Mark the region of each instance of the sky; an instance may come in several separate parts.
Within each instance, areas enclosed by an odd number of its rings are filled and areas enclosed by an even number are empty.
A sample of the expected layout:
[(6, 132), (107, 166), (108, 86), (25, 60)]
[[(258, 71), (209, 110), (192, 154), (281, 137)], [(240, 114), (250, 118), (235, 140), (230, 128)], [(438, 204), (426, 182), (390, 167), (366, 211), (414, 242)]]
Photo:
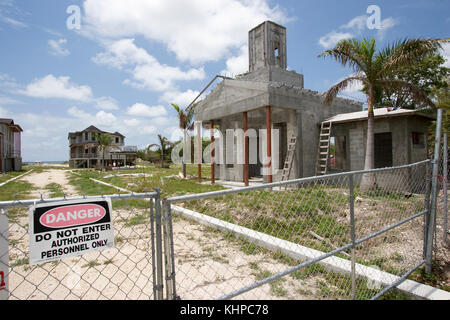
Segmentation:
[[(66, 161), (69, 157), (68, 132), (80, 131), (93, 124), (103, 131), (118, 131), (126, 136), (126, 144), (143, 148), (157, 141), (157, 134), (162, 134), (173, 141), (181, 136), (176, 113), (170, 103), (186, 107), (215, 75), (235, 76), (248, 70), (248, 31), (264, 21), (270, 20), (287, 27), (287, 53), (288, 69), (303, 74), (305, 88), (322, 92), (350, 74), (350, 70), (344, 68), (330, 59), (318, 58), (319, 53), (331, 48), (341, 39), (372, 37), (376, 39), (378, 48), (405, 38), (442, 38), (450, 36), (450, 0), (394, 0), (388, 1), (336, 0), (189, 0), (0, 0), (0, 118), (11, 118), (22, 127), (22, 161)], [(365, 97), (356, 85), (341, 94), (345, 97), (365, 102)], [(450, 46), (446, 45), (442, 52), (450, 68)]]

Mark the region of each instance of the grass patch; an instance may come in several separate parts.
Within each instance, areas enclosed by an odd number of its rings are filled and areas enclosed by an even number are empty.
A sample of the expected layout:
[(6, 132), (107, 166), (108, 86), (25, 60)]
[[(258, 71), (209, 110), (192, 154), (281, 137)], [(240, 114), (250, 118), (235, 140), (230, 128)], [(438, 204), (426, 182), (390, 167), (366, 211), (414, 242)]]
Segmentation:
[(72, 186), (74, 186), (80, 195), (88, 195), (86, 196), (96, 195), (117, 194), (118, 190), (112, 187), (100, 184), (89, 179), (97, 173), (90, 171), (85, 171), (80, 173), (80, 175), (72, 174), (70, 175), (69, 182)]
[[(280, 278), (275, 279), (269, 282), (270, 288), (270, 293), (275, 296), (280, 297), (286, 296), (288, 294), (287, 290), (284, 289), (283, 284), (285, 280), (286, 279)], [(259, 281), (267, 278), (272, 276), (273, 275), (270, 271), (266, 270), (262, 270), (254, 274), (257, 281)]]
[(20, 200), (31, 199), (30, 195), (31, 191), (36, 189), (32, 184), (25, 181), (15, 180), (14, 182), (8, 183), (0, 188), (0, 201)]
[(82, 267), (86, 267), (89, 268), (101, 265), (100, 263), (95, 260), (92, 260), (88, 261), (88, 263), (83, 265)]
[(17, 260), (10, 264), (10, 267), (17, 267), (25, 265), (28, 265), (29, 263), (29, 259), (27, 256), (26, 258), (22, 258)]
[(146, 224), (150, 222), (150, 218), (148, 214), (139, 214), (127, 219), (122, 219), (122, 220), (125, 224), (126, 227), (130, 227), (143, 224)]
[(10, 224), (11, 223), (18, 223), (20, 218), (23, 218), (28, 217), (28, 213), (26, 208), (8, 208), (7, 211), (8, 216)]
[(20, 171), (13, 171), (5, 173), (0, 173), (0, 183), (2, 183), (13, 178), (23, 174), (30, 170), (22, 170)]
[(64, 190), (62, 186), (54, 182), (51, 183), (46, 185), (45, 188), (47, 190), (51, 193), (48, 195), (52, 198), (57, 197), (63, 197), (64, 195)]

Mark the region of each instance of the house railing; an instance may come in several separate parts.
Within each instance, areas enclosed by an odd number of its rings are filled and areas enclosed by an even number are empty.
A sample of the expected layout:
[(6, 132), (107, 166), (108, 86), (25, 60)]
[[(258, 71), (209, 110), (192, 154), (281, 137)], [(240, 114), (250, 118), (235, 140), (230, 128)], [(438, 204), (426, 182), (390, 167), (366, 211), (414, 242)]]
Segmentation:
[(95, 153), (85, 153), (83, 154), (71, 154), (71, 159), (89, 159), (98, 158), (99, 156)]
[(7, 152), (6, 155), (7, 158), (21, 158), (21, 152), (19, 151), (9, 151), (11, 152)]

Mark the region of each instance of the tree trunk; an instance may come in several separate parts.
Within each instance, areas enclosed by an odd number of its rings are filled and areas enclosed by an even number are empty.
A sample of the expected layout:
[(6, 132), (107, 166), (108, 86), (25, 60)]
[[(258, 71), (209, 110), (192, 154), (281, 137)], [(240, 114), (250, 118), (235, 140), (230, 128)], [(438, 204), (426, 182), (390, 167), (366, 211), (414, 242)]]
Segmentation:
[(105, 149), (103, 149), (102, 156), (102, 166), (104, 170), (105, 168)]
[[(373, 106), (374, 94), (372, 89), (368, 99), (368, 118), (367, 135), (366, 146), (365, 159), (364, 170), (370, 170), (375, 168), (375, 157), (374, 150), (375, 152), (374, 135), (374, 115)], [(361, 184), (360, 186), (361, 190), (371, 190), (376, 188), (376, 177), (375, 173), (365, 173), (362, 177)]]
[(188, 152), (187, 154), (186, 150), (188, 146), (187, 141), (187, 133), (185, 128), (184, 131), (184, 142), (183, 155), (182, 168), (183, 178), (186, 178), (186, 160), (185, 162)]

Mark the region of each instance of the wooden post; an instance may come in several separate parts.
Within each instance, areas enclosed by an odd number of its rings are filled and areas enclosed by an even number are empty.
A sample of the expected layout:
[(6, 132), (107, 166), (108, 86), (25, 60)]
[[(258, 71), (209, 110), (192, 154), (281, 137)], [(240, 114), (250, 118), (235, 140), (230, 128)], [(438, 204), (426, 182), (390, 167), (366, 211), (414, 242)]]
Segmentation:
[(271, 148), (271, 108), (270, 106), (266, 106), (266, 122), (267, 142), (267, 157), (268, 161), (267, 166), (267, 172), (268, 176), (267, 181), (268, 183), (272, 183), (272, 171)]
[(249, 186), (249, 137), (247, 136), (248, 124), (248, 116), (247, 112), (243, 112), (243, 121), (244, 141), (244, 182), (245, 186)]
[(210, 127), (211, 145), (211, 184), (214, 185), (215, 183), (215, 148), (214, 144), (215, 140), (214, 135), (214, 120), (210, 120)]

